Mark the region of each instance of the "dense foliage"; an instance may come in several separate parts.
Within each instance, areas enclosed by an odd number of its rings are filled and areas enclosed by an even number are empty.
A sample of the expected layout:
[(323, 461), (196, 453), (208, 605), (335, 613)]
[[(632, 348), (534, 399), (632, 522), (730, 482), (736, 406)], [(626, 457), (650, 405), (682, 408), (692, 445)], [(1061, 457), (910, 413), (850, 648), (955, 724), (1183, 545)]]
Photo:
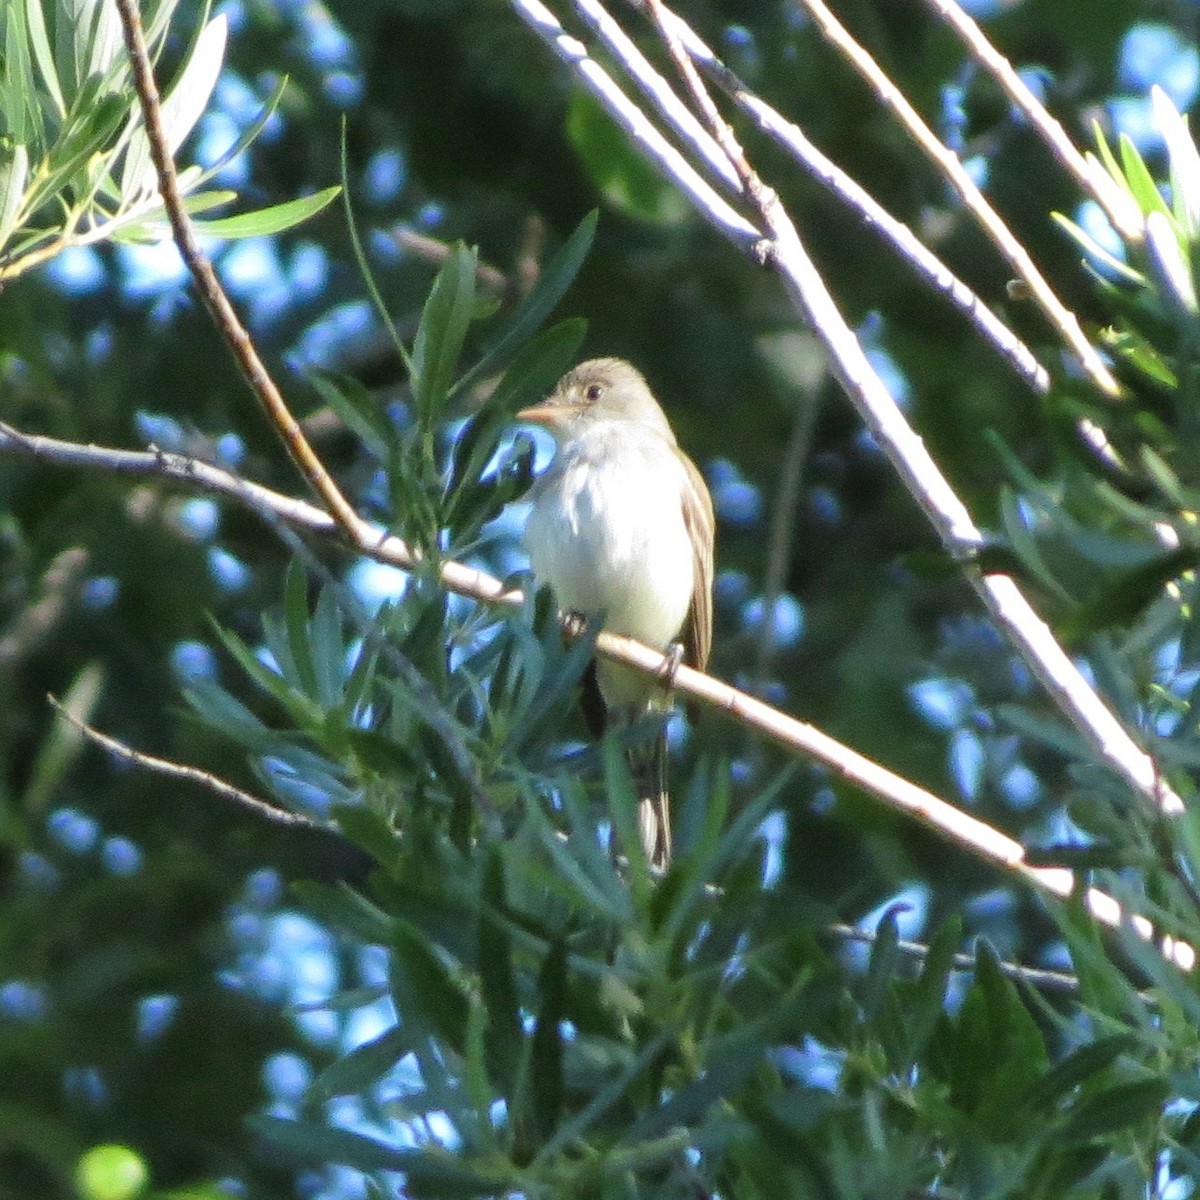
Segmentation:
[[(6, 0), (0, 31), (0, 1197), (270, 1196), (1187, 1197), (1200, 1173), (1200, 994), (1151, 940), (1097, 926), (1080, 896), (1062, 904), (721, 713), (693, 712), (672, 728), (678, 862), (656, 880), (636, 852), (632, 793), (617, 744), (588, 744), (573, 701), (592, 643), (566, 644), (546, 596), (496, 606), (449, 593), (438, 568), (453, 559), (520, 583), (520, 495), (548, 452), (511, 422), (579, 357), (618, 353), (643, 367), (711, 486), (719, 515), (714, 672), (830, 733), (1200, 947), (1196, 590), (1199, 160), (1178, 115), (1200, 95), (1194, 4), (1029, 0), (985, 10), (987, 32), (1108, 172), (1137, 229), (1122, 240), (940, 18), (918, 3), (841, 3), (841, 15), (964, 161), (1122, 378), (1119, 400), (1087, 380), (957, 198), (797, 5), (693, 5), (683, 13), (739, 74), (920, 235), (1038, 353), (1051, 382), (1041, 395), (863, 225), (747, 125), (737, 125), (887, 385), (990, 541), (971, 557), (948, 554), (845, 398), (775, 275), (707, 228), (504, 2), (488, 0), (153, 2), (143, 8), (179, 162), (205, 246), (308, 437), (361, 513), (421, 551), (421, 565), (401, 573), (248, 501), (157, 472), (71, 467), (31, 455), (19, 436), (188, 455), (291, 496), (304, 488), (169, 245), (116, 14), (110, 0)], [(1188, 810), (1164, 817), (1078, 732), (982, 607), (969, 572), (1010, 571)], [(130, 748), (211, 774), (187, 780), (108, 752), (55, 712), (47, 696)], [(669, 72), (650, 24), (617, 14)], [(215, 779), (268, 801), (276, 815), (218, 792)]]

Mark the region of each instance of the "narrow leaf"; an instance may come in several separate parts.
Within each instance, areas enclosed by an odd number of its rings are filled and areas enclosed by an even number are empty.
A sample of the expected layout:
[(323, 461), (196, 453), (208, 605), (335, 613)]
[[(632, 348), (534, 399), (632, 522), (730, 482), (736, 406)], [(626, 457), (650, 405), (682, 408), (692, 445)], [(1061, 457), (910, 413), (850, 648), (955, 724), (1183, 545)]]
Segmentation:
[(293, 228), (327, 207), (340, 193), (340, 187), (329, 187), (313, 194), (250, 212), (228, 217), (194, 222), (197, 232), (219, 238), (236, 238), (271, 235)]
[(401, 1026), (393, 1026), (377, 1037), (359, 1046), (321, 1071), (308, 1087), (305, 1098), (307, 1103), (322, 1103), (335, 1097), (366, 1092), (382, 1079), (411, 1050), (411, 1038)]
[(412, 354), (412, 386), (417, 417), (423, 428), (429, 428), (445, 402), (455, 369), (474, 312), (476, 251), (458, 244), (440, 271), (425, 303)]
[(598, 210), (594, 209), (584, 217), (563, 246), (542, 269), (535, 287), (521, 302), (498, 339), (485, 353), (478, 363), (457, 382), (455, 392), (463, 389), (476, 379), (500, 367), (540, 326), (557, 305), (576, 277), (592, 245), (598, 221)]

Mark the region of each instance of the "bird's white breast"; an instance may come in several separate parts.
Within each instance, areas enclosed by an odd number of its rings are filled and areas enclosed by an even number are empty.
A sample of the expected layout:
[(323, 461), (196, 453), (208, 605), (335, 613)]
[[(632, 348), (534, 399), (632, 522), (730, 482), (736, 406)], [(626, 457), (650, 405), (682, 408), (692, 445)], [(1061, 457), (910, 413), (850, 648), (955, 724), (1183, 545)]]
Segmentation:
[(687, 475), (672, 448), (657, 432), (626, 422), (597, 422), (560, 446), (553, 464), (537, 486), (524, 540), (537, 581), (550, 585), (560, 608), (594, 617), (604, 614), (605, 628), (664, 650), (680, 633), (690, 605), (694, 583), (693, 551), (683, 519), (682, 497)]

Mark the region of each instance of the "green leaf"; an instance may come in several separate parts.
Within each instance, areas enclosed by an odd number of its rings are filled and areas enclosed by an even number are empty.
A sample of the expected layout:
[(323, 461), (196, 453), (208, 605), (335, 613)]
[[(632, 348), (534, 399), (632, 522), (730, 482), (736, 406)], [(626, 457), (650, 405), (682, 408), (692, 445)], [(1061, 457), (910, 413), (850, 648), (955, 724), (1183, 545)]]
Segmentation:
[(43, 10), (43, 0), (24, 0), (29, 41), (46, 90), (53, 102), (56, 113), (60, 118), (65, 117), (67, 109), (48, 39)]
[[(319, 692), (310, 639), (307, 573), (297, 560), (288, 567), (285, 586), (284, 615), (288, 649), (288, 660), (295, 675), (294, 681), (307, 697), (315, 699)], [(281, 661), (280, 666), (286, 670), (285, 664)]]
[(458, 1154), (438, 1148), (405, 1151), (405, 1195), (420, 1198), (492, 1197), (511, 1194), (517, 1186), (515, 1172), (500, 1165), (485, 1171), (464, 1163)]
[(397, 918), (391, 942), (395, 960), (392, 975), (392, 988), (397, 1011), (401, 1013), (406, 1024), (420, 1030), (428, 1036), (441, 1039), (445, 1046), (460, 1054), (464, 1051), (470, 1006), (462, 988), (425, 936), (413, 925), (403, 918)]
[(893, 976), (903, 960), (899, 950), (898, 912), (905, 910), (905, 905), (892, 905), (887, 909), (877, 927), (874, 941), (871, 950), (861, 1003), (864, 1022), (868, 1025), (873, 1024), (883, 1008)]
[(1136, 1052), (1137, 1044), (1133, 1036), (1122, 1034), (1105, 1036), (1085, 1044), (1066, 1056), (1032, 1084), (1022, 1102), (1037, 1111), (1049, 1113), (1081, 1085), (1092, 1083), (1125, 1053)]
[[(226, 17), (222, 14), (209, 21), (199, 33), (180, 74), (161, 103), (161, 119), (171, 155), (175, 154), (206, 108), (221, 69), (226, 45), (228, 24)], [(120, 181), (121, 193), (129, 202), (141, 195), (151, 195), (158, 191), (157, 174), (150, 153), (149, 141), (144, 129), (139, 127), (133, 132), (126, 150)], [(92, 73), (103, 73), (103, 67), (98, 71), (94, 68)]]
[(1061, 213), (1055, 212), (1050, 215), (1071, 237), (1081, 247), (1088, 259), (1100, 269), (1130, 284), (1141, 285), (1144, 281), (1143, 277), (1125, 262), (1115, 256), (1096, 241), (1078, 225)]
[(1019, 1106), (1021, 1098), (1047, 1068), (1045, 1046), (1038, 1027), (1022, 1002), (1013, 983), (1003, 974), (999, 960), (988, 942), (980, 937), (975, 948), (976, 977), (963, 1002), (951, 1050), (951, 1101), (974, 1117), (979, 1127), (987, 1127), (999, 1140), (1011, 1135), (1015, 1126), (1027, 1117)]
[(3, 41), (0, 45), (0, 92), (8, 101), (5, 112), (7, 127), (4, 134), (19, 144), (41, 144), (43, 131), (30, 55), (31, 46), (26, 25), (26, 9), (21, 3), (10, 0), (5, 16)]
[(910, 1010), (908, 1033), (908, 1066), (913, 1065), (925, 1051), (944, 1013), (947, 989), (963, 934), (962, 917), (956, 914), (943, 923), (930, 943), (928, 952), (915, 988)]
[(1119, 147), (1124, 176), (1129, 190), (1137, 202), (1144, 216), (1157, 211), (1170, 218), (1170, 211), (1140, 153), (1127, 134), (1121, 133), (1119, 141)]
[(244, 705), (214, 681), (197, 677), (184, 687), (183, 694), (190, 705), (206, 723), (247, 748), (265, 753), (277, 745), (278, 737)]
[(197, 178), (196, 185), (201, 185), (217, 175), (259, 136), (281, 101), (289, 81), (288, 75), (281, 75), (276, 79), (271, 91), (253, 121), (249, 123), (232, 145), (210, 165), (204, 168)]
[(1160, 1078), (1154, 1078), (1117, 1085), (1098, 1094), (1086, 1096), (1073, 1109), (1060, 1135), (1066, 1141), (1081, 1141), (1118, 1132), (1144, 1120), (1158, 1117), (1171, 1092), (1167, 1080)]
[(697, 1079), (669, 1093), (662, 1103), (638, 1117), (623, 1139), (627, 1145), (662, 1136), (672, 1129), (702, 1122), (716, 1104), (731, 1097), (761, 1065), (768, 1048), (787, 1036), (799, 1020), (807, 998), (809, 976), (807, 970), (793, 981), (787, 991), (777, 998), (763, 1015), (742, 1024), (729, 1034), (709, 1041), (708, 1046), (711, 1056)]
[(329, 371), (316, 369), (309, 372), (308, 378), (321, 397), (351, 431), (381, 460), (386, 460), (390, 449), (397, 445), (397, 431), (379, 402), (359, 380)]
[(400, 836), (384, 815), (364, 805), (336, 805), (333, 815), (342, 833), (352, 842), (386, 868), (391, 867), (397, 861), (400, 845)]
[(628, 216), (659, 226), (677, 225), (688, 217), (690, 210), (685, 200), (634, 147), (630, 138), (617, 124), (599, 102), (584, 90), (577, 90), (572, 96), (567, 115), (567, 134), (596, 185), (608, 201)]
[(340, 193), (340, 187), (329, 187), (313, 194), (247, 213), (218, 219), (197, 221), (193, 223), (198, 233), (220, 238), (236, 238), (272, 235), (295, 227), (325, 209)]
[[(25, 769), (27, 780), (21, 800), (21, 809), (30, 814), (41, 813), (49, 807), (72, 767), (78, 760), (86, 744), (83, 733), (73, 724), (61, 717), (49, 727), (32, 761)], [(106, 669), (99, 663), (93, 662), (82, 667), (71, 681), (68, 691), (61, 701), (62, 709), (80, 722), (89, 723), (103, 693), (106, 680)]]
[(455, 385), (456, 392), (464, 388), (476, 379), (502, 366), (537, 330), (557, 305), (576, 277), (592, 245), (598, 221), (598, 210), (593, 210), (584, 217), (563, 246), (542, 268), (536, 285), (520, 303), (497, 340), (491, 345), (480, 360)]
[(27, 147), (21, 143), (13, 146), (7, 161), (0, 164), (0, 252), (7, 243), (15, 228), (24, 197), (29, 168), (29, 157)]
[(1151, 603), (1161, 597), (1165, 586), (1197, 566), (1198, 554), (1196, 547), (1183, 545), (1133, 570), (1121, 574), (1117, 579), (1075, 610), (1061, 625), (1061, 635), (1069, 641), (1082, 635), (1129, 623), (1137, 619)]
[(268, 1116), (251, 1116), (247, 1122), (248, 1128), (296, 1161), (324, 1164), (339, 1163), (366, 1172), (381, 1170), (407, 1170), (411, 1152), (397, 1147), (391, 1147), (361, 1134), (315, 1122), (287, 1120)]
[(516, 1077), (523, 1038), (512, 952), (512, 942), (507, 926), (499, 918), (506, 912), (507, 904), (503, 859), (495, 845), (487, 850), (482, 893), (483, 904), (478, 917), (478, 946), (477, 953), (481, 995), (488, 1023), (485, 1045), (489, 1076), (504, 1093), (510, 1090)]
[(336, 720), (343, 701), (343, 689), (348, 652), (343, 636), (342, 615), (336, 590), (333, 586), (326, 586), (319, 593), (310, 626), (310, 640), (312, 659), (317, 685), (315, 698), (326, 714)]
[(439, 273), (424, 306), (413, 349), (411, 381), (417, 418), (422, 428), (429, 430), (445, 404), (461, 350), (474, 313), (477, 257), (475, 250), (457, 244)]
[(518, 754), (530, 739), (545, 737), (552, 713), (561, 718), (568, 709), (576, 688), (594, 654), (595, 641), (599, 631), (597, 622), (583, 632), (564, 653), (554, 653), (552, 638), (561, 641), (562, 633), (556, 622), (547, 625), (543, 638), (544, 647), (549, 651), (548, 668), (542, 671), (536, 690), (510, 729), (505, 748), (507, 753)]
[(368, 944), (385, 945), (391, 941), (394, 928), (393, 918), (344, 883), (334, 887), (310, 881), (299, 881), (290, 888), (306, 910), (338, 931)]
[(530, 1044), (531, 1051), (529, 1080), (532, 1088), (532, 1113), (537, 1130), (543, 1140), (551, 1136), (559, 1121), (564, 1107), (563, 1054), (561, 1025), (566, 1015), (567, 955), (565, 942), (559, 939), (552, 946), (543, 963), (538, 977), (537, 992), (540, 1003)]
[(484, 407), (467, 422), (455, 443), (447, 492), (452, 499), (463, 489), (476, 482), (495, 453), (500, 437), (510, 426), (517, 410), (542, 398), (571, 364), (586, 331), (586, 322), (576, 319), (562, 322), (529, 340), (517, 353), (499, 385)]
[(365, 1093), (395, 1066), (412, 1048), (411, 1035), (401, 1026), (393, 1026), (375, 1038), (362, 1044), (321, 1071), (308, 1087), (305, 1096), (306, 1103), (318, 1104), (338, 1096)]

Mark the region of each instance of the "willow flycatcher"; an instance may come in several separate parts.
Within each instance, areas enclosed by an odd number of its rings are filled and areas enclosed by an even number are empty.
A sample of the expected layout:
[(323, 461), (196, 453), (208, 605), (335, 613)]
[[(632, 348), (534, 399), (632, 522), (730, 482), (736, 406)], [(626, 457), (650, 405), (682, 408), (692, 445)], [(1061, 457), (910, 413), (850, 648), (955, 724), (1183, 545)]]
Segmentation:
[[(536, 583), (549, 586), (561, 611), (603, 623), (603, 628), (666, 652), (676, 641), (682, 644), (682, 661), (701, 670), (706, 666), (712, 638), (712, 591), (715, 523), (711, 498), (699, 470), (679, 448), (670, 425), (642, 375), (630, 364), (614, 357), (586, 361), (563, 376), (547, 400), (517, 413), (518, 419), (546, 426), (557, 442), (556, 458), (531, 491), (532, 506), (524, 537)], [(636, 723), (650, 715), (663, 714), (652, 748), (631, 748), (627, 755), (639, 800), (639, 828), (648, 861), (657, 869), (668, 866), (671, 848), (665, 721), (671, 705), (665, 684), (614, 662), (600, 660), (595, 667), (602, 708), (599, 718), (584, 705), (594, 735)]]

